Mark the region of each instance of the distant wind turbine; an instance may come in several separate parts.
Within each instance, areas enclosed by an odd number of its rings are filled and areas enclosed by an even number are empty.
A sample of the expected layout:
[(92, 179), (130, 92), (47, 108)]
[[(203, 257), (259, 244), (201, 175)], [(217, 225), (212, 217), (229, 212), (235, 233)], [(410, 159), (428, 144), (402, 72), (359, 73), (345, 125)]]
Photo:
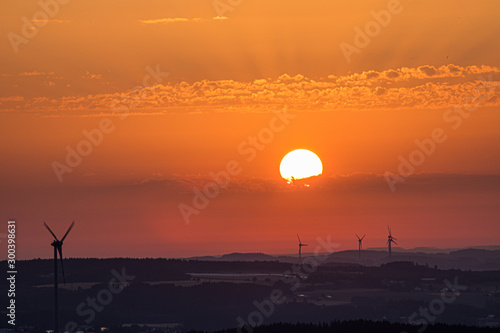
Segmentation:
[(301, 248), (304, 246), (308, 246), (308, 244), (305, 244), (301, 243), (301, 241), (299, 236), (297, 233), (297, 235), (299, 242), (299, 263), (300, 267), (302, 265), (301, 254)]
[(63, 279), (65, 283), (62, 248), (63, 242), (74, 225), (76, 223), (73, 221), (61, 240), (58, 239), (49, 227), (44, 221), (43, 224), (52, 235), (54, 237), (54, 241), (50, 244), (54, 247), (54, 305), (55, 309), (54, 320), (54, 333), (59, 333), (59, 314), (58, 291), (58, 269), (57, 258), (58, 252), (60, 257)]
[(388, 246), (389, 256), (391, 257), (392, 254), (391, 249), (391, 243), (395, 243), (393, 244), (398, 245), (396, 241), (397, 239), (392, 236), (391, 229), (389, 225), (388, 227), (388, 232), (389, 232), (387, 244)]
[(362, 237), (360, 238), (356, 233), (356, 235), (358, 239), (359, 256), (359, 260), (361, 260), (361, 255), (362, 245), (362, 241), (365, 237), (367, 235), (365, 235)]

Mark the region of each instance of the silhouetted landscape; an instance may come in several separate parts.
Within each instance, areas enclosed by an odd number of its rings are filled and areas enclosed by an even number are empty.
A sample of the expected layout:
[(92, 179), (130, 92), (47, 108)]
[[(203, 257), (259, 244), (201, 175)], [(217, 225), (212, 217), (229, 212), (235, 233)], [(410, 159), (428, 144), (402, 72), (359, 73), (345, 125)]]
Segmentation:
[[(361, 265), (348, 257), (355, 258), (354, 251), (324, 254), (320, 265), (297, 264), (297, 257), (237, 253), (204, 259), (141, 259), (123, 258), (101, 259), (65, 259), (66, 284), (60, 283), (60, 312), (61, 328), (88, 331), (99, 330), (103, 327), (118, 332), (142, 332), (146, 327), (166, 332), (194, 330), (209, 331), (238, 328), (252, 332), (299, 332), (304, 329), (303, 323), (310, 323), (307, 332), (349, 331), (353, 327), (387, 327), (388, 332), (405, 330), (410, 332), (431, 324), (463, 325), (481, 327), (498, 327), (500, 315), (500, 270), (498, 266), (499, 251), (466, 249), (448, 253), (434, 254), (403, 252), (397, 252), (389, 263), (387, 253), (375, 251), (362, 251), (368, 262), (387, 261), (379, 265)], [(49, 329), (52, 325), (53, 261), (42, 259), (18, 261), (19, 276), (17, 281), (18, 325), (37, 332)], [(440, 325), (427, 328), (429, 332), (469, 332), (468, 328)], [(477, 328), (470, 332), (488, 332)]]

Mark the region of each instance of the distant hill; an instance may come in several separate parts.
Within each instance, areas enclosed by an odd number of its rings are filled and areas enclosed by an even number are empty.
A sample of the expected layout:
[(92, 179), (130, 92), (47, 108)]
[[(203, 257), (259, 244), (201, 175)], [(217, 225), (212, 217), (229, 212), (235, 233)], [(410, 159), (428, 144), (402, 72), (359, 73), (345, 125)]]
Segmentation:
[(242, 253), (234, 252), (236, 253), (225, 254), (221, 256), (209, 256), (195, 257), (187, 258), (190, 260), (217, 261), (274, 261), (278, 260), (277, 257), (261, 253)]
[[(412, 252), (435, 253), (448, 253), (460, 250), (469, 249), (475, 249), (492, 250), (492, 251), (496, 250), (500, 250), (500, 245), (492, 245), (488, 246), (473, 246), (465, 248), (447, 248), (425, 247), (418, 247), (410, 249), (406, 249), (399, 247), (392, 247), (392, 252)], [(387, 247), (371, 247), (366, 250), (381, 251), (387, 251)]]
[(394, 252), (391, 259), (387, 254), (387, 252), (366, 250), (362, 252), (361, 261), (359, 261), (359, 255), (358, 251), (342, 251), (331, 254), (326, 262), (355, 263), (370, 266), (376, 266), (391, 261), (409, 261), (432, 267), (436, 266), (442, 269), (483, 270), (493, 270), (500, 269), (500, 250), (496, 250), (492, 251), (480, 249), (461, 249), (463, 250), (454, 251), (447, 253), (440, 252), (436, 253), (412, 252)]
[[(341, 264), (359, 264), (367, 266), (377, 266), (392, 261), (411, 261), (423, 265), (436, 266), (442, 269), (485, 270), (493, 270), (500, 269), (500, 246), (478, 246), (461, 249), (443, 249), (428, 247), (421, 247), (412, 249), (394, 248), (392, 258), (389, 257), (386, 248), (370, 248), (362, 251), (361, 262), (359, 259), (359, 252), (356, 250), (348, 250), (336, 252), (329, 254), (325, 253), (318, 256), (322, 258), (319, 262), (332, 264), (336, 263)], [(296, 254), (284, 255), (269, 255), (261, 253), (233, 253), (220, 256), (191, 257), (185, 260), (221, 261), (225, 262), (234, 261), (248, 262), (259, 261), (278, 261), (282, 263), (298, 263), (298, 259)], [(303, 253), (303, 258), (314, 256), (314, 253)]]

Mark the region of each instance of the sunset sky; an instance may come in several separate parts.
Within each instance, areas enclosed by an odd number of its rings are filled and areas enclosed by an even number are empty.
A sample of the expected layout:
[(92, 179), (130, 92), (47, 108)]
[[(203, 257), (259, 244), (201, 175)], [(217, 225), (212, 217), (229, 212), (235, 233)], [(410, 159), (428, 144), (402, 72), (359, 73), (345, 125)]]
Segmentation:
[[(493, 0), (310, 1), (218, 0), (26, 0), (0, 2), (0, 153), (0, 219), (6, 224), (7, 219), (16, 219), (19, 258), (51, 257), (51, 236), (43, 229), (42, 220), (61, 236), (73, 219), (77, 223), (64, 245), (65, 257), (181, 257), (239, 252), (296, 253), (298, 233), (304, 243), (317, 244), (317, 239), (330, 237), (339, 250), (358, 248), (356, 234), (365, 234), (364, 247), (384, 247), (389, 224), (401, 247), (458, 247), (500, 244), (500, 2)], [(280, 161), (291, 149), (310, 149), (323, 161), (323, 174), (308, 181), (287, 184), (279, 174)], [(195, 199), (200, 190), (213, 189), (213, 175), (231, 174), (229, 181), (211, 192), (212, 199)]]

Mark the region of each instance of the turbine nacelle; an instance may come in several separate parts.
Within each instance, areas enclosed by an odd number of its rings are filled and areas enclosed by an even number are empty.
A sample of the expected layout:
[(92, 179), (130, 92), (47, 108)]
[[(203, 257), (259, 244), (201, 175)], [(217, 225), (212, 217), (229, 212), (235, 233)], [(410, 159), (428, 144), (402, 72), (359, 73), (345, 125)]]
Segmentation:
[(298, 239), (299, 243), (299, 245), (298, 243), (299, 247), (306, 246), (308, 246), (308, 244), (305, 244), (301, 243), (301, 241), (299, 235), (297, 234)]
[(358, 239), (358, 243), (359, 257), (360, 261), (361, 259), (361, 253), (362, 245), (362, 241), (365, 237), (367, 235), (363, 235), (363, 237), (360, 237), (356, 234), (355, 234)]
[[(55, 249), (59, 255), (61, 261), (61, 265), (63, 278), (64, 284), (65, 282), (65, 278), (63, 260), (62, 248), (63, 242), (75, 224), (75, 222), (73, 221), (66, 232), (61, 240), (60, 241), (50, 228), (44, 221), (43, 224), (46, 228), (51, 234), (54, 238), (54, 240), (51, 244)], [(55, 256), (54, 260), (57, 260), (57, 255), (55, 251)]]
[(386, 226), (388, 227), (388, 239), (386, 244), (388, 245), (389, 256), (393, 255), (392, 254), (391, 247), (392, 243), (395, 243), (393, 244), (398, 245), (397, 240), (396, 238), (392, 236), (392, 234), (390, 226)]

